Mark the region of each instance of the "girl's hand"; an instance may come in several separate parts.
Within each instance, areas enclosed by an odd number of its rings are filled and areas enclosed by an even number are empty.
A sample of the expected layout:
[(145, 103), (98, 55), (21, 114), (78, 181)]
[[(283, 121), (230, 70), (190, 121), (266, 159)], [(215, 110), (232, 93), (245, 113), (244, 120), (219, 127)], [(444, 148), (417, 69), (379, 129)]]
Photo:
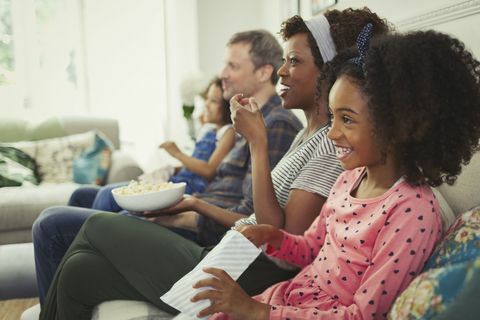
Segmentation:
[(258, 141), (267, 141), (267, 132), (262, 115), (254, 98), (242, 98), (242, 94), (238, 94), (231, 98), (230, 103), (231, 117), (235, 130), (245, 138), (250, 143), (254, 143)]
[(256, 246), (258, 247), (266, 243), (271, 245), (278, 249), (280, 246), (283, 239), (283, 233), (277, 228), (273, 226), (265, 224), (260, 224), (256, 225), (250, 225), (240, 226), (235, 229), (242, 234)]
[(175, 142), (171, 141), (166, 141), (159, 145), (159, 148), (162, 148), (167, 152), (173, 157), (178, 158), (178, 156), (182, 153), (180, 149), (178, 147)]
[(184, 195), (182, 199), (179, 202), (172, 206), (164, 209), (154, 210), (150, 211), (146, 211), (142, 214), (146, 217), (154, 217), (159, 216), (172, 215), (187, 211), (195, 211), (195, 209), (194, 208), (198, 200), (198, 199), (193, 196), (188, 195)]
[(191, 298), (192, 303), (200, 300), (209, 299), (212, 304), (198, 313), (196, 317), (203, 317), (211, 315), (218, 312), (226, 313), (236, 319), (268, 319), (270, 306), (256, 301), (249, 297), (239, 285), (223, 270), (216, 268), (204, 268), (203, 271), (214, 276), (214, 277), (198, 281), (192, 286), (195, 288), (210, 287), (210, 289), (200, 292)]

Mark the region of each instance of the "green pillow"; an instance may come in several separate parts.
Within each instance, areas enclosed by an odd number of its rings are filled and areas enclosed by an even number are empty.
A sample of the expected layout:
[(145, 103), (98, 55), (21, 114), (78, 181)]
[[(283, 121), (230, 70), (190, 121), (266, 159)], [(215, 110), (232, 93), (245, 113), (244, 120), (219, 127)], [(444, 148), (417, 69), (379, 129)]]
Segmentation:
[(35, 160), (21, 150), (12, 147), (0, 146), (0, 187), (31, 185), (38, 185), (38, 180), (36, 174), (36, 164)]

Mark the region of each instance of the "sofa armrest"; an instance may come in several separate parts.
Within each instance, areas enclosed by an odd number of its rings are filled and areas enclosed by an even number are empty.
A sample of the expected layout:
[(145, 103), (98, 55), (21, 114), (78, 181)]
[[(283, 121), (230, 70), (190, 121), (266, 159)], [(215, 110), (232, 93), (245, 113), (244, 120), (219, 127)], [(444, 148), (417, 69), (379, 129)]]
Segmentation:
[(143, 171), (135, 160), (128, 154), (120, 150), (115, 150), (112, 155), (112, 160), (107, 179), (107, 184), (126, 181), (128, 181), (136, 178), (143, 173)]

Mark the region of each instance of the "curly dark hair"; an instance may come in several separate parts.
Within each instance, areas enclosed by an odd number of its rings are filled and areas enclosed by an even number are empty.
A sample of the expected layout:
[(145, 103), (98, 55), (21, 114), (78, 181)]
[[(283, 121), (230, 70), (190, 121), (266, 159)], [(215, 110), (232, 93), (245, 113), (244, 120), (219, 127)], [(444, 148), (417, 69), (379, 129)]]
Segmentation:
[(461, 171), (461, 165), (468, 163), (474, 153), (479, 150), (480, 128), (480, 64), (458, 39), (433, 31), (427, 31), (400, 35), (385, 36), (372, 41), (362, 69), (348, 60), (352, 55), (352, 51), (346, 51), (325, 65), (323, 72), (331, 84), (335, 78), (346, 76), (353, 80), (361, 89), (368, 99), (369, 112), (374, 126), (376, 140), (382, 153), (391, 153), (409, 184), (428, 184), (435, 187), (445, 183), (452, 185)]
[[(367, 23), (372, 23), (374, 27), (374, 35), (378, 35), (387, 33), (393, 27), (384, 19), (379, 18), (377, 14), (373, 13), (366, 7), (359, 9), (354, 9), (350, 8), (343, 10), (328, 10), (324, 15), (327, 19), (330, 25), (330, 32), (337, 51), (341, 51), (354, 45), (358, 34)], [(283, 40), (285, 41), (297, 34), (304, 33), (308, 34), (308, 41), (314, 60), (316, 66), (321, 69), (324, 63), (322, 58), (316, 41), (301, 16), (296, 15), (284, 21), (281, 25), (281, 29), (279, 33)]]
[(209, 88), (213, 85), (217, 87), (221, 90), (222, 93), (220, 102), (222, 107), (221, 109), (222, 111), (222, 123), (226, 124), (230, 124), (232, 123), (231, 116), (230, 105), (229, 101), (224, 99), (223, 96), (223, 90), (221, 80), (219, 77), (214, 77), (207, 86), (202, 94), (202, 96), (205, 100), (207, 97)]

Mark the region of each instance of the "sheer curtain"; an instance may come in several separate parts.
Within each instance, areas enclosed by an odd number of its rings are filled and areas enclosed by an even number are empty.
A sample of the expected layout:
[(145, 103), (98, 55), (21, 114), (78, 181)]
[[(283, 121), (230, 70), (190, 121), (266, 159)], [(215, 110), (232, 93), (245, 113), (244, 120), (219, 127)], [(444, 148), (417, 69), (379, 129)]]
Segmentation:
[(93, 114), (114, 117), (120, 121), (122, 146), (134, 153), (140, 163), (145, 164), (151, 153), (165, 136), (162, 120), (166, 117), (167, 97), (166, 85), (165, 52), (164, 2), (154, 0), (85, 0), (83, 9), (86, 64), (86, 72), (88, 76), (88, 111)]
[(84, 107), (84, 85), (80, 30), (79, 1), (41, 0), (0, 0), (1, 9), (1, 55), (9, 54), (11, 62), (9, 66), (2, 60), (3, 80), (0, 84), (0, 97), (3, 102), (0, 107), (0, 111), (6, 112), (7, 116), (17, 116), (33, 119), (61, 113), (72, 113), (82, 111)]

